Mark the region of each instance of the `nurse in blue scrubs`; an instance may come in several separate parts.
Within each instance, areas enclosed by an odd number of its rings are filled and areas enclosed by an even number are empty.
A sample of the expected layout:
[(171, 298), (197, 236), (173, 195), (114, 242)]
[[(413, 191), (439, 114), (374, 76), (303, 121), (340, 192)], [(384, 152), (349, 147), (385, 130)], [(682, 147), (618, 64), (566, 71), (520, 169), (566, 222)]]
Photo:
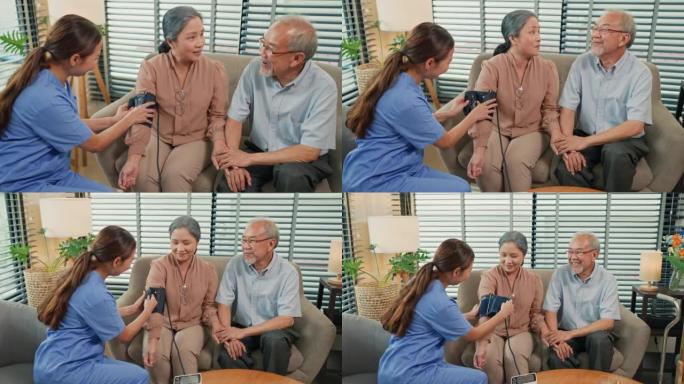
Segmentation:
[(69, 169), (71, 149), (77, 146), (91, 152), (102, 151), (134, 124), (146, 122), (153, 118), (154, 110), (147, 108), (150, 104), (127, 111), (125, 106), (120, 108), (114, 117), (85, 120), (79, 118), (76, 100), (66, 79), (71, 76), (81, 76), (97, 65), (102, 46), (101, 36), (96, 25), (80, 16), (66, 15), (58, 20), (50, 30), (44, 44), (31, 52), (22, 65), (12, 76), (0, 94), (0, 191), (9, 192), (29, 191), (33, 192), (112, 191), (107, 187), (82, 177)]
[(447, 296), (446, 289), (449, 285), (461, 283), (469, 278), (474, 259), (474, 252), (465, 242), (455, 239), (448, 239), (440, 244), (432, 261), (424, 265), (410, 282), (403, 288), (399, 298), (382, 318), (383, 327), (392, 333), (389, 345), (381, 358), (378, 376), (378, 384), (407, 384), (422, 383), (445, 384), (487, 384), (487, 375), (479, 370), (450, 364), (444, 361), (443, 348), (445, 341), (453, 341), (462, 337), (468, 341), (480, 340), (486, 337), (513, 312), (513, 302), (509, 301), (503, 304), (499, 313), (477, 327), (472, 327), (468, 320), (474, 320), (478, 312), (478, 306), (468, 313), (462, 314), (456, 302)]
[(381, 71), (349, 111), (346, 124), (357, 136), (357, 147), (348, 154), (344, 162), (343, 173), (343, 191), (348, 192), (461, 192), (470, 191), (469, 182), (459, 177), (432, 169), (423, 164), (424, 147), (431, 145), (444, 149), (453, 147), (476, 121), (490, 118), (496, 106), (493, 100), (477, 107), (456, 126), (446, 132), (440, 123), (459, 114), (467, 103), (461, 95), (451, 102), (451, 108), (443, 112), (433, 112), (420, 84), (424, 79), (434, 79), (447, 70), (453, 57), (454, 40), (446, 30), (437, 24), (426, 22), (418, 25), (410, 33), (403, 49), (388, 56)]
[[(122, 342), (130, 342), (150, 316), (158, 302), (152, 297), (145, 299), (143, 294), (132, 306), (118, 308), (112, 295), (106, 290), (105, 279), (109, 276), (117, 276), (129, 268), (135, 256), (136, 242), (129, 232), (118, 226), (107, 226), (99, 232), (90, 250), (80, 256), (66, 274), (53, 295), (46, 299), (38, 308), (38, 319), (49, 327), (47, 337), (40, 345), (36, 353), (33, 373), (35, 384), (68, 384), (141, 384), (149, 382), (148, 374), (142, 367), (129, 363), (107, 358), (104, 354), (104, 343), (115, 338)], [(122, 317), (140, 313), (134, 321), (125, 326)]]

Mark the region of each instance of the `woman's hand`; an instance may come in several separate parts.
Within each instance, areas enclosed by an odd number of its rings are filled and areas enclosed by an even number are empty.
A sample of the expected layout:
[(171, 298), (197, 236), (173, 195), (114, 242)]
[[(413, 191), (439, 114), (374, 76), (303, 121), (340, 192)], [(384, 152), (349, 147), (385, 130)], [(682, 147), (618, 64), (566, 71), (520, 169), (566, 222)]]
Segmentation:
[(128, 120), (129, 125), (151, 123), (156, 113), (155, 109), (151, 108), (156, 102), (149, 102), (128, 110), (124, 118)]
[(480, 103), (467, 115), (476, 122), (487, 119), (487, 120), (491, 120), (493, 114), (496, 110), (497, 104), (496, 99), (491, 99), (485, 102)]
[(482, 174), (484, 166), (485, 161), (485, 157), (486, 147), (478, 147), (474, 149), (474, 150), (468, 165), (467, 170), (468, 177), (472, 179), (476, 179)]
[(137, 178), (139, 173), (139, 169), (140, 157), (135, 158), (129, 158), (126, 162), (120, 173), (118, 181), (118, 186), (123, 190), (128, 190), (133, 187), (136, 183)]
[(233, 340), (225, 342), (223, 345), (229, 356), (234, 360), (241, 357), (246, 351), (245, 345), (239, 340)]
[(149, 340), (148, 339), (147, 350), (143, 355), (143, 362), (146, 367), (153, 367), (156, 362), (156, 351), (157, 347), (158, 339), (153, 339)]
[(476, 342), (476, 351), (473, 360), (473, 364), (475, 368), (479, 369), (483, 369), (486, 364), (486, 360), (487, 344), (489, 343), (485, 340), (484, 342), (479, 342), (481, 341)]

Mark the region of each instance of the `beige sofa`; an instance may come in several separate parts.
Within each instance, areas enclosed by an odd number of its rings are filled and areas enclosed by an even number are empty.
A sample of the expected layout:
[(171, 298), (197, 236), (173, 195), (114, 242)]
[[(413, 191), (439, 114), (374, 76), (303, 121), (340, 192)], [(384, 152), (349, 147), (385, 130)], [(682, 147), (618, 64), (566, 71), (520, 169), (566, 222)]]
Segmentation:
[[(302, 317), (295, 320), (294, 328), (300, 335), (294, 344), (288, 370), (288, 377), (307, 383), (312, 382), (325, 362), (332, 347), (336, 334), (336, 329), (332, 322), (305, 297), (301, 285), (301, 273), (300, 275), (300, 297), (302, 312)], [(128, 289), (118, 300), (118, 306), (131, 305), (137, 299), (144, 288), (151, 261), (157, 258), (158, 257), (142, 257), (136, 260), (132, 270), (130, 281)], [(116, 359), (135, 363), (142, 366), (142, 348), (143, 332), (141, 332), (129, 343), (122, 343), (115, 340), (108, 342), (109, 350)], [(208, 343), (204, 347), (199, 356), (199, 370), (203, 371), (220, 368), (217, 362), (219, 347), (210, 337)], [(216, 267), (219, 282), (230, 257), (201, 257)], [(126, 323), (134, 320), (135, 316), (124, 319)], [(258, 352), (253, 356), (259, 356)]]
[[(638, 191), (668, 192), (672, 190), (684, 172), (684, 151), (672, 148), (684, 148), (684, 131), (661, 101), (660, 80), (657, 67), (649, 63), (645, 63), (653, 74), (652, 96), (653, 126), (646, 129), (646, 140), (651, 152), (638, 163), (636, 173), (631, 190)], [(467, 178), (467, 166), (472, 154), (472, 141), (467, 135), (453, 148), (439, 151), (450, 173)], [(532, 174), (533, 186), (553, 185), (558, 184), (554, 172), (558, 163), (558, 159), (549, 148), (542, 156), (533, 169)], [(556, 64), (560, 78), (560, 85), (561, 93), (570, 68), (576, 57), (576, 55), (544, 54), (541, 56), (552, 61)], [(492, 56), (488, 53), (479, 55), (475, 60), (471, 68), (468, 85), (468, 89), (473, 89), (481, 70), (481, 63)], [(603, 185), (602, 167), (598, 165), (593, 169), (599, 187)], [(444, 122), (445, 128), (451, 128), (463, 119), (463, 114)], [(449, 103), (442, 108), (450, 108)]]
[[(611, 371), (622, 376), (633, 377), (639, 367), (647, 346), (650, 335), (650, 329), (647, 324), (620, 304), (620, 312), (621, 320), (616, 322), (613, 331), (617, 336)], [(478, 301), (477, 291), (479, 286), (482, 271), (473, 271), (469, 279), (458, 286), (458, 302), (462, 311), (470, 310)], [(468, 343), (463, 340), (448, 343), (445, 347), (446, 360), (453, 364), (472, 366), (474, 351), (474, 343)], [(530, 359), (530, 370), (535, 371), (548, 369), (548, 349), (544, 347), (539, 338), (535, 335), (535, 346), (533, 354)], [(547, 269), (533, 269), (542, 279), (544, 286), (544, 292), (546, 292), (553, 270)], [(583, 369), (588, 367), (588, 355), (582, 352), (579, 356)]]
[(0, 383), (25, 384), (33, 384), (33, 369), (35, 354), (41, 342), (45, 339), (47, 327), (37, 319), (37, 309), (24, 304), (0, 300), (0, 343), (4, 347), (0, 349)]
[[(337, 85), (338, 101), (337, 112), (336, 149), (329, 151), (329, 160), (334, 173), (318, 185), (315, 192), (341, 192), (341, 185), (342, 159), (340, 153), (342, 130), (344, 126), (341, 110), (341, 71), (339, 67), (332, 65), (319, 63), (320, 67), (332, 76)], [(105, 150), (96, 155), (99, 163), (112, 188), (118, 188), (118, 175), (124, 164), (127, 156), (127, 147), (124, 143), (123, 136)], [(228, 79), (228, 106), (244, 68), (255, 57), (229, 54), (208, 54), (206, 56), (223, 63)], [(208, 192), (212, 191), (217, 172), (213, 165), (209, 164), (198, 177), (193, 186), (193, 192)], [(93, 118), (113, 116), (120, 105), (127, 102), (133, 95), (133, 90), (123, 97), (102, 109), (92, 116)], [(251, 123), (249, 118), (243, 125), (243, 136), (248, 136), (251, 129)], [(272, 183), (265, 185), (264, 190), (272, 190)]]

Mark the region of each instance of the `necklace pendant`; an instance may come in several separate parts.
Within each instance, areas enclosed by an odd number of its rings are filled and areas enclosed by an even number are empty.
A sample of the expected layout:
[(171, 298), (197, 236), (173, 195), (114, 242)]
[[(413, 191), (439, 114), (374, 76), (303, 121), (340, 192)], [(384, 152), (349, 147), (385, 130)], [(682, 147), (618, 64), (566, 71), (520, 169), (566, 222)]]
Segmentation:
[(518, 91), (522, 92), (523, 91), (523, 87), (521, 86), (519, 86), (518, 89)]
[(182, 288), (185, 289), (187, 288), (186, 284), (183, 284)]

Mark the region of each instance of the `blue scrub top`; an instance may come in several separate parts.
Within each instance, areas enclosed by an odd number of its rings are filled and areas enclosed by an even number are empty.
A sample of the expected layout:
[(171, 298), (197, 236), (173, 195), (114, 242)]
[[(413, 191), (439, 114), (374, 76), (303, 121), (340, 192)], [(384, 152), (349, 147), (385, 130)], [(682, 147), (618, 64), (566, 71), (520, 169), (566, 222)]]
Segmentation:
[(86, 276), (84, 280), (71, 296), (66, 313), (57, 330), (48, 330), (47, 337), (40, 345), (36, 353), (34, 369), (34, 377), (37, 382), (80, 382), (79, 375), (88, 376), (92, 364), (101, 362), (104, 358), (104, 343), (114, 338), (123, 332), (125, 325), (120, 315), (114, 298), (107, 290), (104, 280), (97, 272), (91, 271)]
[(32, 83), (22, 91), (15, 101), (9, 123), (0, 137), (0, 191), (27, 191), (36, 190), (36, 184), (50, 183), (61, 179), (68, 174), (70, 163), (70, 151), (90, 138), (94, 134), (80, 119), (75, 98), (69, 85), (61, 83), (48, 69), (42, 69)]
[(443, 346), (446, 341), (453, 341), (466, 334), (470, 331), (471, 327), (460, 311), (456, 302), (447, 296), (445, 289), (441, 282), (437, 279), (431, 282), (427, 290), (418, 302), (415, 308), (412, 321), (404, 337), (391, 336), (388, 347), (381, 358), (378, 377), (378, 383), (415, 383), (424, 382), (426, 378), (433, 377), (439, 365), (445, 364)]
[(417, 173), (426, 167), (423, 163), (424, 148), (440, 139), (445, 133), (444, 129), (434, 117), (430, 105), (421, 88), (412, 77), (402, 71), (395, 82), (380, 98), (376, 106), (373, 119), (364, 138), (355, 140), (358, 146), (347, 155), (343, 168), (343, 190), (352, 192), (391, 190), (392, 186), (400, 184), (404, 179)]

